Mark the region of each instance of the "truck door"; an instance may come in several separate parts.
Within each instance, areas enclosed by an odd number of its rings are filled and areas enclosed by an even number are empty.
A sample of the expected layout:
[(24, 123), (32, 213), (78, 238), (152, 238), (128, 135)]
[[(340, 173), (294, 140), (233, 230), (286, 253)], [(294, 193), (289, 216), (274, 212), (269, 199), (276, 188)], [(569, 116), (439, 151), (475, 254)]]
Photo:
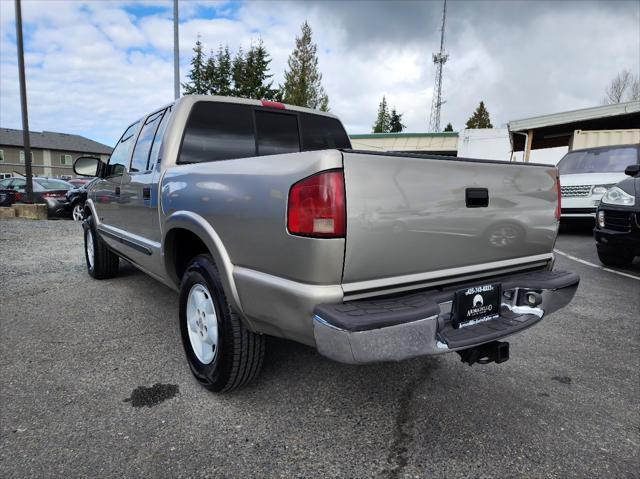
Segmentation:
[(154, 261), (151, 257), (155, 254), (159, 254), (160, 246), (160, 236), (158, 212), (158, 191), (159, 165), (157, 161), (159, 147), (163, 131), (159, 132), (159, 127), (166, 124), (165, 117), (169, 117), (168, 108), (147, 116), (142, 125), (134, 146), (130, 164), (125, 167), (122, 176), (120, 190), (119, 213), (113, 224), (124, 239), (131, 258), (143, 266)]
[[(135, 135), (138, 130), (139, 122), (136, 122), (128, 127), (116, 145), (109, 159), (108, 164), (106, 177), (97, 181), (95, 186), (92, 190), (92, 197), (100, 222), (108, 226), (113, 226), (118, 220), (122, 176), (126, 166), (130, 160), (131, 149), (132, 145), (135, 140)], [(112, 246), (116, 246), (107, 238), (107, 240)]]

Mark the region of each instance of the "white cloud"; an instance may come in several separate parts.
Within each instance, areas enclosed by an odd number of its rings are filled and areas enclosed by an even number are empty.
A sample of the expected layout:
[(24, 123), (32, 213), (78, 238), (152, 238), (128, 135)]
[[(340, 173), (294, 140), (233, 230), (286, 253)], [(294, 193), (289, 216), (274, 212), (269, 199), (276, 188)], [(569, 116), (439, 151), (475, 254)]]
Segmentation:
[[(450, 121), (460, 129), (480, 100), (485, 100), (496, 127), (514, 118), (597, 105), (610, 78), (625, 67), (640, 72), (640, 7), (634, 3), (571, 3), (571, 9), (562, 4), (534, 2), (451, 2), (446, 44), (451, 57), (445, 66), (442, 125)], [(434, 80), (431, 53), (438, 48), (440, 2), (268, 2), (246, 3), (181, 1), (180, 51), (183, 80), (187, 72), (194, 42), (199, 34), (207, 50), (227, 43), (234, 53), (241, 44), (245, 48), (261, 37), (272, 57), (273, 82), (280, 83), (302, 22), (307, 19), (313, 28), (324, 85), (330, 97), (330, 106), (352, 133), (369, 132), (382, 94), (404, 114), (404, 122), (411, 131), (426, 131)], [(172, 59), (173, 39), (171, 2), (164, 1), (25, 2), (23, 8), (31, 128), (82, 134), (112, 144), (127, 125), (141, 115), (172, 100)], [(0, 125), (20, 128), (13, 2), (0, 1)]]

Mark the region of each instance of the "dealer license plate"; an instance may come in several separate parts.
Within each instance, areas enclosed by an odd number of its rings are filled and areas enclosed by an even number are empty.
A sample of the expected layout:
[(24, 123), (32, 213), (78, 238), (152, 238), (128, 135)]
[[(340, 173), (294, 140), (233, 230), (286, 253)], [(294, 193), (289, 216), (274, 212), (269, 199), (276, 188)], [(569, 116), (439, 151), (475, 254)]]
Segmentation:
[(498, 283), (485, 285), (476, 286), (457, 291), (455, 294), (453, 306), (453, 323), (454, 327), (464, 327), (493, 319), (499, 317), (499, 311), (501, 292), (501, 285)]

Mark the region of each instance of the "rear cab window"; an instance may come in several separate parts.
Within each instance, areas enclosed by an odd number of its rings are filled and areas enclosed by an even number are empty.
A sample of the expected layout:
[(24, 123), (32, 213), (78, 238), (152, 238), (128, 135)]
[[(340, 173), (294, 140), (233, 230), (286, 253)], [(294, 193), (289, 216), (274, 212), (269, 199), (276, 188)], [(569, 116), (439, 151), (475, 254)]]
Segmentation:
[(232, 159), (328, 149), (346, 149), (351, 148), (349, 139), (340, 121), (332, 117), (291, 110), (273, 110), (251, 105), (216, 102), (198, 102), (193, 107), (186, 125), (178, 164), (217, 161)]
[(300, 151), (300, 142), (297, 115), (285, 113), (257, 110), (255, 110), (257, 142), (257, 154), (260, 156), (290, 153)]
[(193, 107), (186, 125), (182, 146), (178, 163), (191, 163), (217, 161), (255, 156), (256, 147), (253, 129), (253, 117), (251, 107), (247, 105), (212, 102), (198, 102)]

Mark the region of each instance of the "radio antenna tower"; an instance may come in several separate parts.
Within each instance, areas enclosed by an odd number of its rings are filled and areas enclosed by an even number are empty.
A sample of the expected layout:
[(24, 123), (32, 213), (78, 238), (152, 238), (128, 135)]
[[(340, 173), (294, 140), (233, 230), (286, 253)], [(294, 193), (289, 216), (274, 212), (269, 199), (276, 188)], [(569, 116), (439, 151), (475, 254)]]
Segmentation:
[(431, 111), (429, 125), (429, 131), (434, 132), (440, 132), (440, 121), (441, 107), (446, 101), (442, 101), (442, 79), (443, 67), (449, 56), (444, 50), (444, 41), (446, 14), (446, 0), (444, 0), (441, 31), (440, 51), (432, 55), (434, 64), (436, 65), (436, 72), (434, 90), (432, 101)]

